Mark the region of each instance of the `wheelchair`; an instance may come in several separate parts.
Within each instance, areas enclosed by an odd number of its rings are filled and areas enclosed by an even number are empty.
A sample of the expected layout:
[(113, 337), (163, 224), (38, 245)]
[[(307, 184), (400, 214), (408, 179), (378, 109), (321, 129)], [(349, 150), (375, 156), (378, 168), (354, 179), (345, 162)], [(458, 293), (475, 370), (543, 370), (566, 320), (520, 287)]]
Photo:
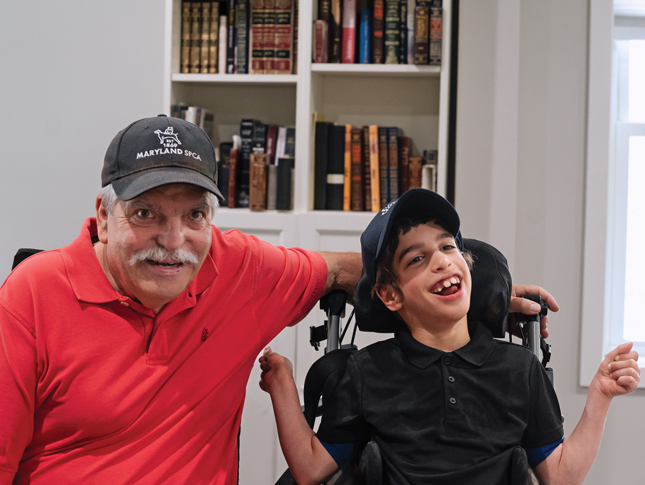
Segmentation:
[[(386, 308), (379, 298), (373, 294), (368, 280), (364, 275), (357, 285), (354, 295), (354, 309), (343, 328), (341, 319), (345, 317), (345, 293), (338, 291), (330, 293), (321, 299), (320, 306), (327, 316), (325, 324), (319, 327), (310, 327), (310, 343), (317, 351), (322, 342), (327, 341), (324, 355), (312, 365), (305, 378), (303, 412), (310, 427), (314, 430), (315, 418), (325, 413), (325, 407), (345, 371), (348, 357), (359, 350), (353, 343), (357, 329), (366, 332), (396, 334), (405, 328), (405, 324)], [(527, 295), (523, 296), (540, 304), (542, 309), (538, 315), (509, 315), (512, 282), (506, 259), (498, 250), (486, 243), (472, 239), (464, 239), (464, 247), (474, 255), (475, 264), (472, 273), (472, 285), (471, 302), (468, 319), (481, 321), (491, 332), (494, 338), (504, 338), (507, 334), (510, 342), (513, 338), (513, 331), (518, 332), (522, 343), (541, 359), (549, 378), (553, 383), (553, 370), (547, 366), (551, 356), (551, 347), (540, 335), (540, 317), (547, 314), (547, 306), (538, 295)], [(380, 452), (375, 441), (369, 441), (354, 463), (342, 468), (328, 481), (327, 485), (381, 485), (383, 481), (383, 470)], [(518, 447), (513, 453), (509, 465), (508, 477), (512, 485), (523, 485), (537, 482), (529, 468), (525, 451)], [(288, 468), (275, 485), (296, 485)], [(343, 345), (343, 340), (350, 326), (353, 315), (355, 320), (351, 343)], [(517, 328), (509, 328), (513, 319)]]

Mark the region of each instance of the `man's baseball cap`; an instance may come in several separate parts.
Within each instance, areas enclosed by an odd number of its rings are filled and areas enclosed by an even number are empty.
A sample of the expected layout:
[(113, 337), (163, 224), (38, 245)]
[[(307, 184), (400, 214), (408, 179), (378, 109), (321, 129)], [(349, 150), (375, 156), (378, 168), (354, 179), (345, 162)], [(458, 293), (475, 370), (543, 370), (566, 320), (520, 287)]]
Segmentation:
[(455, 237), (459, 249), (463, 252), (463, 241), (460, 231), (460, 219), (454, 207), (444, 198), (438, 194), (429, 190), (421, 188), (415, 188), (407, 191), (399, 198), (391, 202), (379, 212), (375, 216), (360, 237), (363, 267), (365, 275), (372, 287), (376, 282), (376, 264), (386, 246), (390, 233), (391, 228), (395, 220), (402, 215), (413, 213), (428, 215)]
[(184, 183), (199, 186), (214, 194), (221, 201), (225, 200), (217, 186), (217, 165), (213, 146), (208, 136), (196, 125), (181, 119), (160, 115), (156, 117), (142, 119), (132, 123), (116, 135), (107, 149), (102, 172), (102, 188), (111, 183), (120, 200), (130, 200), (151, 189), (164, 185), (176, 183)]

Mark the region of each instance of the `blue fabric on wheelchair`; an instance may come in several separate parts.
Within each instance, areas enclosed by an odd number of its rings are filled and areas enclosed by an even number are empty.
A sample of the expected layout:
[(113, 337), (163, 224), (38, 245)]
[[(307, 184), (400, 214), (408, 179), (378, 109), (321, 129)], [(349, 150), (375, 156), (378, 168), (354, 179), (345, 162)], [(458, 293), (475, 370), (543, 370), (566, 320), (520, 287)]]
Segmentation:
[(543, 461), (562, 443), (564, 439), (562, 439), (550, 444), (539, 447), (529, 449), (525, 449), (530, 467), (534, 468), (540, 464)]
[(340, 468), (345, 463), (357, 453), (363, 443), (351, 443), (333, 444), (324, 442), (319, 440), (322, 445), (332, 457)]

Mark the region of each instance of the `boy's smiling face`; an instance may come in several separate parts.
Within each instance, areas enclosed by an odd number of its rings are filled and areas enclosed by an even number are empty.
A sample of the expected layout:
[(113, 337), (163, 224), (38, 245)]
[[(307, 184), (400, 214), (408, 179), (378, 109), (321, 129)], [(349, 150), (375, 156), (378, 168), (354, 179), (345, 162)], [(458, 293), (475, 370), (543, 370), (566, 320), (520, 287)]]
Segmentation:
[(383, 288), (378, 291), (380, 297), (391, 311), (398, 311), (410, 328), (423, 327), (430, 330), (429, 325), (434, 330), (448, 330), (460, 321), (465, 321), (470, 304), (471, 278), (468, 266), (456, 244), (453, 236), (440, 226), (431, 221), (414, 227), (404, 234), (399, 234), (399, 242), (392, 261), (392, 268), (403, 298), (397, 297), (390, 290)]

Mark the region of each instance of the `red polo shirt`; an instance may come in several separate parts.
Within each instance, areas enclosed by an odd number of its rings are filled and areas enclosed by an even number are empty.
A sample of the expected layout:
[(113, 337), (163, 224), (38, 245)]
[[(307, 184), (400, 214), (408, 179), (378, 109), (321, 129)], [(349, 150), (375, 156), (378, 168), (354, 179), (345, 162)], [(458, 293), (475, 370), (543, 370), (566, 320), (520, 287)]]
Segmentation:
[(0, 290), (0, 483), (191, 483), (236, 484), (237, 474), (237, 435), (249, 374), (260, 351), (286, 326), (301, 321), (324, 292), (328, 268), (321, 256), (308, 250), (279, 248), (234, 230), (223, 233), (213, 226), (212, 249), (196, 278), (177, 299), (164, 306), (159, 315), (113, 290), (92, 250), (91, 236), (96, 235), (96, 221), (88, 218), (78, 238), (70, 246), (32, 256), (11, 273)]

